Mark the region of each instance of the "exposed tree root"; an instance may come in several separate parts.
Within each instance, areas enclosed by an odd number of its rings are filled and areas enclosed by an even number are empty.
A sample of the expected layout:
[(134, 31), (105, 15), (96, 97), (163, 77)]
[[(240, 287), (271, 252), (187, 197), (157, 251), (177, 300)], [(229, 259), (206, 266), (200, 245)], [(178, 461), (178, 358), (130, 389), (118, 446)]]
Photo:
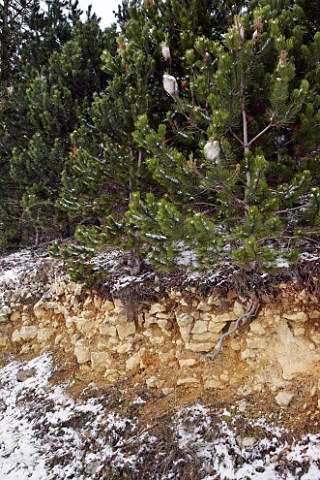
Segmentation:
[(216, 348), (216, 351), (211, 354), (206, 355), (206, 359), (213, 361), (218, 355), (221, 351), (224, 339), (234, 333), (238, 328), (244, 319), (244, 323), (246, 323), (246, 320), (255, 318), (258, 313), (260, 309), (261, 303), (259, 298), (256, 292), (252, 292), (249, 296), (250, 296), (251, 303), (247, 311), (243, 314), (237, 319), (233, 328), (224, 334), (220, 336), (219, 342)]

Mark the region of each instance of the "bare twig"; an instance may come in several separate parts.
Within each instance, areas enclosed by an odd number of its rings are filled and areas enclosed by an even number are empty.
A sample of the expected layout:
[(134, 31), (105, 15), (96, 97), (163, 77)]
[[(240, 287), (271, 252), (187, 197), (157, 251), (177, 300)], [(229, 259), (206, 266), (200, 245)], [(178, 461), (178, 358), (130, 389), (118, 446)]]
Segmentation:
[(274, 125), (273, 122), (271, 122), (261, 131), (253, 138), (248, 142), (248, 147), (249, 147), (254, 143), (265, 133), (271, 128), (275, 126)]
[(221, 351), (224, 339), (234, 333), (239, 327), (242, 320), (250, 318), (254, 318), (257, 314), (260, 308), (260, 300), (257, 294), (254, 291), (250, 296), (251, 300), (251, 304), (246, 313), (245, 313), (238, 318), (233, 328), (227, 332), (222, 335), (221, 336), (215, 352), (211, 354), (206, 355), (206, 359), (213, 361), (218, 355)]
[(237, 141), (243, 146), (244, 146), (244, 142), (234, 133), (231, 127), (229, 129), (230, 132)]

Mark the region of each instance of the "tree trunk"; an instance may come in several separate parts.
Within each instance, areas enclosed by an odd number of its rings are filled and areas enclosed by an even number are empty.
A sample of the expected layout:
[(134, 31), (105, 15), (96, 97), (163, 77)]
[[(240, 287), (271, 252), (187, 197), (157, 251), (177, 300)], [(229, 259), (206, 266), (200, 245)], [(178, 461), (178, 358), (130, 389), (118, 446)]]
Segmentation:
[(10, 4), (10, 0), (4, 0), (3, 6), (1, 10), (1, 35), (0, 39), (1, 45), (1, 57), (0, 82), (0, 86), (1, 90), (7, 86), (10, 72), (10, 30), (9, 26)]

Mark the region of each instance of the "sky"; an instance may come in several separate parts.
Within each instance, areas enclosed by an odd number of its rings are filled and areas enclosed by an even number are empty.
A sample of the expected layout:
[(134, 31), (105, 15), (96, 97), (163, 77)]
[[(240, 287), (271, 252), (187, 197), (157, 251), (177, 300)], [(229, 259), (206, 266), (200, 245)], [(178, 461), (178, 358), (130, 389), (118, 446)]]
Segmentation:
[(118, 5), (122, 3), (121, 0), (79, 0), (79, 7), (85, 12), (90, 4), (92, 5), (92, 12), (96, 13), (98, 17), (101, 17), (101, 21), (100, 26), (103, 28), (108, 26), (114, 21), (115, 21), (114, 17), (113, 12), (118, 10)]

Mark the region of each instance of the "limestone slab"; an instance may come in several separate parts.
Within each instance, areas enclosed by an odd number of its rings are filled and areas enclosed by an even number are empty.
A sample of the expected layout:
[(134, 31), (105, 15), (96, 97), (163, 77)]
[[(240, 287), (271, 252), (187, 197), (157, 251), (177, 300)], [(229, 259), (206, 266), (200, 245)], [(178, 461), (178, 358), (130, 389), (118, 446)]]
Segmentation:
[(210, 377), (209, 379), (208, 377), (204, 383), (204, 386), (205, 390), (218, 389), (222, 389), (224, 388), (223, 383), (222, 381), (215, 377)]
[(182, 377), (184, 378), (179, 378), (176, 383), (178, 385), (176, 386), (189, 385), (198, 385), (200, 382), (200, 380), (195, 377)]
[(139, 371), (140, 369), (140, 352), (138, 352), (130, 357), (126, 362), (126, 371), (130, 372), (131, 373), (135, 373)]
[(83, 334), (87, 334), (95, 328), (95, 323), (92, 321), (86, 319), (80, 318), (82, 319), (76, 319), (74, 322), (78, 330)]
[(165, 337), (159, 335), (155, 336), (151, 335), (149, 338), (149, 340), (151, 344), (157, 346), (155, 345), (160, 345), (164, 344), (165, 340)]
[(116, 337), (117, 335), (117, 330), (115, 326), (113, 325), (106, 324), (102, 324), (99, 326), (99, 330), (100, 334), (105, 335), (111, 336), (112, 337)]
[(179, 362), (180, 368), (187, 368), (192, 367), (198, 364), (198, 362), (197, 360), (193, 358), (188, 358), (190, 359), (180, 359)]
[(9, 337), (6, 335), (2, 335), (1, 333), (0, 338), (0, 347), (5, 347), (7, 344), (9, 340)]
[(173, 349), (168, 352), (160, 352), (159, 355), (159, 359), (162, 364), (167, 365), (174, 361), (175, 361), (175, 357)]
[(200, 320), (195, 321), (195, 322), (191, 331), (192, 334), (202, 334), (208, 332), (208, 323), (204, 321)]
[(294, 396), (294, 394), (289, 392), (281, 391), (283, 392), (279, 392), (277, 396), (275, 398), (276, 403), (280, 406), (283, 407), (288, 407), (291, 402)]
[(189, 326), (180, 326), (180, 332), (182, 339), (186, 342), (187, 342), (191, 339), (190, 338), (191, 325), (187, 325)]
[(255, 335), (265, 335), (266, 331), (265, 329), (259, 322), (253, 321), (250, 325), (250, 332)]
[(230, 322), (236, 320), (237, 316), (233, 311), (232, 311), (221, 314), (218, 314), (214, 316), (214, 321), (217, 322), (225, 323), (226, 322)]
[(39, 308), (34, 308), (34, 315), (39, 319), (44, 318), (48, 316), (48, 312), (43, 308), (41, 307), (37, 307)]
[(210, 341), (212, 340), (213, 334), (209, 332), (205, 332), (207, 333), (192, 334), (192, 341), (197, 342), (205, 342)]
[(78, 342), (75, 344), (74, 353), (75, 355), (79, 364), (84, 364), (90, 361), (90, 351), (89, 347), (80, 342)]
[(20, 330), (20, 337), (22, 341), (25, 341), (32, 340), (37, 336), (38, 330), (37, 326), (22, 326)]
[(236, 301), (234, 304), (233, 310), (234, 314), (238, 317), (244, 314), (245, 310), (242, 304), (241, 303)]
[(109, 353), (107, 352), (91, 352), (91, 365), (93, 370), (97, 372), (104, 372), (107, 368), (111, 368), (112, 364)]
[(304, 322), (308, 320), (308, 316), (305, 312), (301, 311), (297, 312), (291, 313), (287, 313), (283, 314), (283, 317), (288, 320), (293, 321), (299, 321)]
[(211, 311), (212, 307), (209, 305), (208, 304), (208, 303), (204, 301), (200, 301), (197, 306), (197, 309), (201, 311), (207, 312)]
[(199, 343), (191, 342), (186, 344), (185, 348), (194, 352), (209, 352), (213, 349), (216, 344), (216, 342), (211, 342)]
[(101, 309), (100, 310), (105, 313), (108, 313), (113, 311), (114, 307), (114, 303), (108, 300), (107, 300), (101, 305)]
[(193, 316), (189, 313), (179, 313), (181, 314), (176, 314), (177, 323), (181, 326), (186, 327), (192, 324), (193, 324), (194, 320)]
[(156, 304), (152, 304), (150, 309), (149, 312), (150, 315), (156, 314), (162, 312), (164, 312), (166, 310), (166, 306), (164, 304), (158, 303), (154, 303)]
[(10, 316), (10, 320), (12, 321), (16, 321), (20, 319), (21, 317), (21, 315), (19, 311), (17, 310), (13, 312)]
[(128, 322), (121, 324), (117, 324), (116, 327), (120, 340), (122, 340), (128, 337), (129, 336), (134, 335), (136, 331), (135, 323), (133, 322)]
[(121, 344), (116, 347), (115, 348), (116, 352), (120, 354), (127, 353), (133, 350), (133, 343), (131, 342), (126, 342)]
[(158, 377), (154, 376), (152, 376), (146, 379), (146, 384), (148, 388), (154, 388), (159, 389), (157, 388), (162, 388), (162, 387), (164, 383), (162, 379), (161, 381)]
[(208, 326), (208, 331), (212, 333), (218, 333), (222, 331), (226, 324), (225, 322), (221, 323), (222, 322), (211, 321)]
[(55, 330), (52, 328), (42, 328), (38, 330), (37, 335), (37, 339), (39, 343), (45, 343), (49, 341), (51, 341), (50, 340), (54, 334)]

